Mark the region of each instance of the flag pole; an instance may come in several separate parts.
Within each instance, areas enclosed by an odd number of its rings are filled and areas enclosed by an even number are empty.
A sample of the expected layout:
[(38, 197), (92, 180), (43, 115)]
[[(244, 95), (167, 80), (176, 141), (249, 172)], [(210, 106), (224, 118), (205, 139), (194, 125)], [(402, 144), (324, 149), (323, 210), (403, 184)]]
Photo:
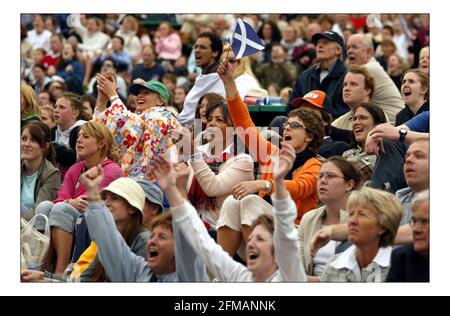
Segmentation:
[(230, 47), (228, 51), (227, 52), (225, 57), (228, 63), (228, 59), (229, 53), (232, 49), (232, 45), (233, 39), (236, 31), (237, 21), (233, 32), (233, 33), (230, 38), (229, 40), (230, 44)]

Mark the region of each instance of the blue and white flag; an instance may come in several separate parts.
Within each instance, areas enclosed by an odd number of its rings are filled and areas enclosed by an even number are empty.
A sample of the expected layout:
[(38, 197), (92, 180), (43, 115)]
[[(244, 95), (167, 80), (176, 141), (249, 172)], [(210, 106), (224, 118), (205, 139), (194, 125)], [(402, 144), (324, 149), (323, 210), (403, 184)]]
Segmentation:
[(235, 31), (231, 40), (231, 47), (236, 59), (239, 59), (246, 56), (254, 54), (259, 51), (264, 50), (265, 48), (263, 41), (259, 38), (252, 26), (238, 18), (236, 26)]

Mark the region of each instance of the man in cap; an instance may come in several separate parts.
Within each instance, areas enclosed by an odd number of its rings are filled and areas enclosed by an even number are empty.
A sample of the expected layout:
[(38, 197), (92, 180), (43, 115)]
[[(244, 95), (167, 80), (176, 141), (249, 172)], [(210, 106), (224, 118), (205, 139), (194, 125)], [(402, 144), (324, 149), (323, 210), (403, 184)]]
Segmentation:
[(341, 156), (344, 151), (348, 149), (351, 134), (346, 131), (332, 127), (330, 124), (332, 119), (330, 114), (324, 106), (324, 102), (326, 99), (326, 93), (319, 90), (313, 90), (304, 95), (303, 98), (297, 98), (291, 101), (291, 105), (301, 108), (309, 109), (318, 115), (322, 120), (324, 126), (325, 136), (322, 144), (318, 150), (318, 154), (324, 158), (328, 158), (335, 155)]
[(290, 102), (296, 98), (300, 97), (310, 91), (315, 89), (323, 91), (327, 94), (327, 99), (324, 105), (325, 109), (331, 114), (333, 118), (337, 118), (345, 113), (349, 110), (342, 98), (342, 93), (343, 79), (347, 68), (342, 60), (344, 49), (344, 40), (338, 33), (331, 31), (327, 31), (322, 33), (317, 33), (313, 35), (312, 40), (316, 47), (317, 63), (302, 73), (296, 82), (290, 98)]

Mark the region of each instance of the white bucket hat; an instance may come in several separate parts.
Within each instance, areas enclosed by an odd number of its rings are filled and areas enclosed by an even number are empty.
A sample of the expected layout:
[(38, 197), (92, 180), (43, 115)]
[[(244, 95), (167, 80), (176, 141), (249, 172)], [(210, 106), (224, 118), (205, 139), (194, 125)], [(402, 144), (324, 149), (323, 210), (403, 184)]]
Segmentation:
[(105, 188), (100, 192), (108, 191), (117, 195), (123, 198), (131, 205), (141, 211), (143, 215), (143, 210), (145, 203), (145, 194), (143, 190), (139, 184), (135, 181), (129, 178), (121, 177), (112, 182)]

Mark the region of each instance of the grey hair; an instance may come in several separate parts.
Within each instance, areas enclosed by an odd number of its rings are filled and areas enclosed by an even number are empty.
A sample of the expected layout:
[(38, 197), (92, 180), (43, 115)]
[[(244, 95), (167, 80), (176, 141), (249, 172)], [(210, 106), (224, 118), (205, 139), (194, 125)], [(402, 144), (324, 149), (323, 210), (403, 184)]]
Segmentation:
[(366, 48), (372, 50), (372, 54), (374, 51), (374, 47), (373, 42), (368, 36), (364, 36), (364, 38), (363, 42)]
[(414, 196), (411, 202), (410, 201), (410, 206), (411, 210), (413, 210), (421, 204), (429, 200), (429, 190), (424, 190), (414, 195)]

